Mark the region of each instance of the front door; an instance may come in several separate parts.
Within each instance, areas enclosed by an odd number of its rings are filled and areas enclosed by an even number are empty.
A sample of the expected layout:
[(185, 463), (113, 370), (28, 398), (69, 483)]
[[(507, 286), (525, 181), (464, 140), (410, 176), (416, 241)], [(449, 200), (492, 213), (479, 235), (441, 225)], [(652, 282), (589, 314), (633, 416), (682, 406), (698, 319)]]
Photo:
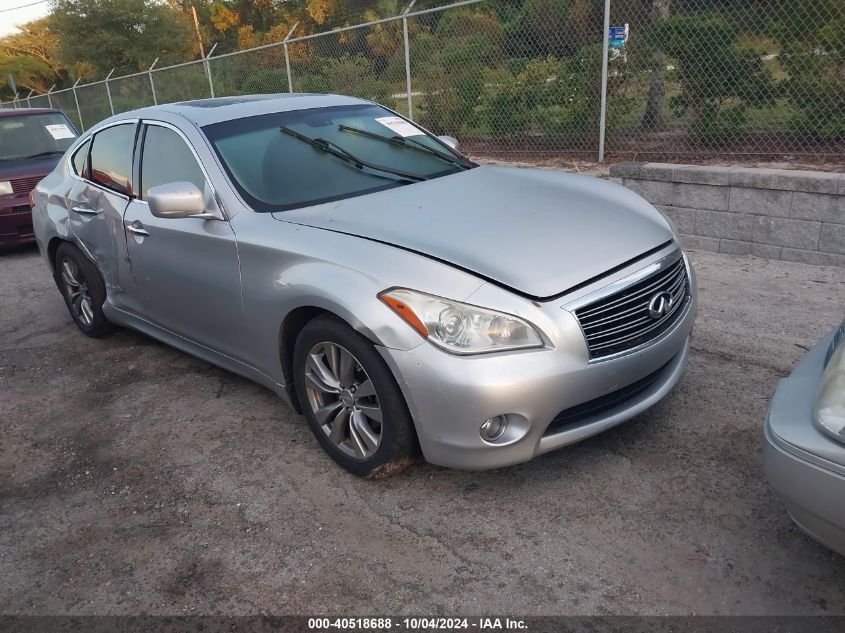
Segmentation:
[(243, 316), (238, 256), (235, 235), (227, 220), (190, 218), (166, 219), (153, 216), (146, 201), (148, 189), (157, 185), (183, 181), (192, 182), (205, 191), (208, 205), (216, 204), (213, 192), (196, 157), (187, 144), (187, 140), (172, 127), (148, 122), (142, 132), (139, 177), (139, 198), (131, 200), (122, 219), (134, 287), (127, 297), (127, 307), (140, 316), (170, 331), (235, 358), (239, 356), (235, 342)]

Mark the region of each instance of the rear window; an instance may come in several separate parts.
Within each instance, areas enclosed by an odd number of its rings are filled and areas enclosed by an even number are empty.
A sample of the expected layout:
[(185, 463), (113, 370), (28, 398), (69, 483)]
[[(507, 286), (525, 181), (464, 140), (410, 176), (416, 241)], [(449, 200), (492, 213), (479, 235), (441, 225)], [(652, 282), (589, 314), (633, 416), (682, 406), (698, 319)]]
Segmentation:
[(63, 154), (73, 143), (77, 136), (76, 130), (63, 113), (32, 114), (4, 116), (0, 117), (0, 161), (18, 160)]
[(88, 178), (87, 163), (90, 147), (90, 140), (87, 140), (75, 151), (72, 157), (72, 164), (74, 172), (79, 176), (84, 178)]
[(100, 185), (122, 194), (132, 195), (131, 179), (132, 159), (134, 145), (135, 127), (134, 123), (128, 123), (109, 127), (95, 134), (92, 141), (90, 167), (90, 179)]

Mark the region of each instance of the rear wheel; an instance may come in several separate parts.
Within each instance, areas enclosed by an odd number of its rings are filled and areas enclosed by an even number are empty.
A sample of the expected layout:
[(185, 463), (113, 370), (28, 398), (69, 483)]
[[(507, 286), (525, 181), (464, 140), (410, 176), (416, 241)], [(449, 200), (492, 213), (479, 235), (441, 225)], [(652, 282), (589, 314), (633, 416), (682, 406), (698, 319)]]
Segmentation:
[(388, 368), (371, 343), (339, 320), (322, 317), (307, 324), (298, 337), (294, 352), (295, 383), (298, 397), (311, 430), (322, 447), (337, 463), (356, 475), (375, 477), (389, 476), (405, 469), (419, 454), (415, 432), (405, 401)]
[(113, 331), (113, 326), (105, 317), (102, 311), (102, 306), (105, 300), (105, 285), (95, 265), (83, 255), (81, 251), (70, 243), (63, 243), (56, 251), (54, 276), (73, 320), (81, 331), (91, 337), (101, 337)]

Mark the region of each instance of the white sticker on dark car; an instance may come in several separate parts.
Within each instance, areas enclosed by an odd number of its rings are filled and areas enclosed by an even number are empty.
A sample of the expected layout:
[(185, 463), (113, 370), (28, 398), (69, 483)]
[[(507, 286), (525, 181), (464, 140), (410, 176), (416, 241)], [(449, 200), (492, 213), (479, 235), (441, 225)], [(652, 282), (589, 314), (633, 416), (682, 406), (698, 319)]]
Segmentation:
[(68, 127), (66, 124), (52, 124), (44, 126), (54, 139), (58, 140), (68, 138), (74, 138), (77, 136)]

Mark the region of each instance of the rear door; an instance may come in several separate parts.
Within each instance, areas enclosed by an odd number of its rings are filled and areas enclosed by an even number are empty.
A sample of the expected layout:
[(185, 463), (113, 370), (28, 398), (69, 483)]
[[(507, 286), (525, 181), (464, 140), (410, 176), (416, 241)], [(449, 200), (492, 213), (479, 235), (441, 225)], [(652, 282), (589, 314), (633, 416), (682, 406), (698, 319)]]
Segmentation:
[(125, 285), (126, 242), (123, 227), (123, 216), (133, 192), (132, 177), (132, 158), (137, 128), (137, 121), (126, 121), (111, 125), (95, 133), (87, 144), (82, 146), (72, 159), (74, 171), (80, 170), (79, 179), (74, 185), (69, 196), (69, 222), (71, 230), (87, 253), (97, 264), (106, 284), (109, 299), (119, 307), (123, 304)]
[(147, 192), (151, 187), (181, 181), (193, 182), (205, 194), (207, 209), (219, 208), (214, 190), (197, 156), (184, 134), (174, 126), (159, 122), (144, 122), (139, 142), (138, 198), (130, 201), (125, 213), (123, 229), (126, 233), (127, 250), (135, 287), (128, 294), (131, 310), (157, 325), (233, 357), (240, 356), (236, 340), (243, 317), (238, 255), (235, 235), (228, 220), (192, 218), (159, 218), (152, 215), (147, 202)]

